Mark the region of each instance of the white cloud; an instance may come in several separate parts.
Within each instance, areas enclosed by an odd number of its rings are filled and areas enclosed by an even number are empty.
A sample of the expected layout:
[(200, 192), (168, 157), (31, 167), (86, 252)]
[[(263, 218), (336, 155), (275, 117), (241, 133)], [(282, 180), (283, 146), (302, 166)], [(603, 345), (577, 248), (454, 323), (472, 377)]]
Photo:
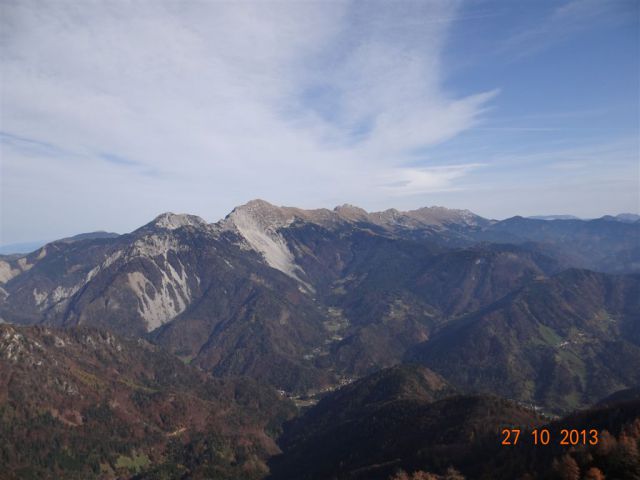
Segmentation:
[(458, 190), (453, 186), (455, 180), (464, 176), (469, 172), (483, 166), (482, 164), (463, 164), (461, 165), (455, 165), (436, 167), (412, 168), (398, 168), (390, 170), (383, 178), (385, 182), (382, 187), (390, 193), (398, 196), (417, 195), (427, 193), (453, 191)]
[[(474, 125), (493, 92), (482, 92), (466, 98), (453, 96), (443, 89), (441, 55), (448, 28), (456, 13), (456, 4), (446, 1), (388, 3), (308, 2), (274, 3), (172, 2), (96, 2), (2, 2), (1, 72), (2, 132), (51, 146), (40, 150), (9, 140), (2, 145), (2, 244), (50, 235), (27, 231), (25, 217), (35, 225), (50, 225), (56, 235), (92, 228), (131, 229), (163, 209), (190, 211), (214, 220), (238, 203), (260, 196), (276, 202), (303, 205), (323, 205), (348, 200), (364, 205), (399, 193), (449, 189), (468, 169), (407, 169), (403, 165), (411, 151), (446, 141)], [(407, 181), (405, 190), (385, 188), (379, 181), (383, 176)]]

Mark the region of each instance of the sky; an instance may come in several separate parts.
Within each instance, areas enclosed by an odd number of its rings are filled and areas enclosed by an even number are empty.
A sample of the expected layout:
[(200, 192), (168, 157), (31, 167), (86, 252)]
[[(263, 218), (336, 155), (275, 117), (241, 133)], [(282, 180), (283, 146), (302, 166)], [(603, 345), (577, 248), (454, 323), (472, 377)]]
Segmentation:
[(469, 209), (482, 216), (499, 219), (515, 215), (570, 214), (586, 218), (640, 210), (640, 3), (635, 0), (512, 1), (508, 0), (261, 2), (169, 1), (0, 1), (0, 245), (57, 238), (94, 230), (129, 232), (163, 212), (192, 213), (213, 222), (255, 197), (275, 204), (312, 208), (354, 204), (369, 210), (410, 209), (434, 205)]

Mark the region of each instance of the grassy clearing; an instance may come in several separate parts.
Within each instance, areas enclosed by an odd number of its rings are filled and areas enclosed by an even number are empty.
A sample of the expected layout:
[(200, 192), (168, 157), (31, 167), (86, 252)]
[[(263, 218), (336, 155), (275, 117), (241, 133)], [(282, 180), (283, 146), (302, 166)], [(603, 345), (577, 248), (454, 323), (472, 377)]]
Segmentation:
[(148, 456), (144, 453), (140, 454), (133, 453), (132, 456), (128, 456), (122, 455), (117, 458), (115, 465), (117, 469), (124, 468), (135, 471), (139, 471), (150, 464), (150, 460)]

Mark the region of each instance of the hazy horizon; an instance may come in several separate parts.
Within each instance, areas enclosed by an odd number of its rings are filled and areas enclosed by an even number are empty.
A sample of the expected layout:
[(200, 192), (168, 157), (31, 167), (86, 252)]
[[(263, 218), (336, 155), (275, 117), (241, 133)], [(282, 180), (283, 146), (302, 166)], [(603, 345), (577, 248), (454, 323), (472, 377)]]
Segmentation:
[(575, 0), (532, 2), (476, 1), (272, 3), (165, 2), (109, 3), (48, 2), (1, 2), (0, 86), (0, 246), (57, 238), (98, 230), (128, 232), (166, 211), (195, 214), (212, 223), (252, 198), (263, 198), (274, 204), (310, 208), (331, 208), (348, 202), (373, 212), (392, 208), (406, 210), (435, 205), (469, 210), (486, 218), (501, 219), (517, 215), (572, 215), (582, 218), (640, 212), (639, 2)]
[[(98, 232), (113, 233), (120, 235), (130, 233), (136, 229), (141, 227), (145, 224), (150, 222), (158, 216), (166, 213), (170, 213), (179, 215), (192, 213), (188, 212), (168, 212), (159, 212), (143, 224), (137, 225), (128, 230), (122, 231), (117, 231), (101, 229), (90, 231), (66, 232), (68, 233), (55, 237), (50, 237), (43, 239), (0, 244), (0, 254), (24, 253), (28, 253), (35, 250), (48, 243), (81, 234)], [(587, 221), (602, 217), (590, 217), (592, 218), (579, 217), (569, 214), (563, 214), (552, 213), (548, 214), (527, 215), (528, 218), (535, 217), (568, 216)], [(228, 213), (219, 218), (214, 219), (202, 217), (207, 223), (215, 223), (223, 219)], [(624, 214), (629, 214), (633, 212), (613, 212), (605, 215), (614, 216)], [(500, 221), (517, 215), (501, 218), (484, 217), (491, 220)], [(327, 209), (332, 210), (339, 205), (328, 207), (316, 207), (319, 209)], [(294, 205), (275, 205), (279, 207), (297, 207)], [(427, 207), (444, 207), (441, 205), (428, 205)], [(368, 213), (376, 213), (369, 209)], [(11, 247), (16, 247), (16, 250), (11, 250)], [(262, 200), (269, 201), (264, 199), (252, 199), (255, 200)], [(395, 207), (389, 207), (390, 210)]]

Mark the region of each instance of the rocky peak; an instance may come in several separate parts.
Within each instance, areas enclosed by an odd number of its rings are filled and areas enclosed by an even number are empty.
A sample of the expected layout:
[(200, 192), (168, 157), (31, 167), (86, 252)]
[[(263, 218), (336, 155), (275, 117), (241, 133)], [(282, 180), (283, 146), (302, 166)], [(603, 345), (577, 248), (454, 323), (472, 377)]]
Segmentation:
[(369, 215), (367, 211), (359, 207), (349, 204), (345, 204), (341, 206), (336, 206), (333, 211), (341, 218), (350, 221), (365, 221), (369, 219)]
[(372, 212), (369, 216), (370, 220), (375, 223), (380, 225), (393, 224), (397, 223), (398, 219), (403, 215), (403, 213), (394, 208), (393, 208), (380, 212)]
[(278, 232), (279, 228), (287, 226), (295, 220), (295, 209), (275, 206), (263, 200), (253, 200), (244, 205), (237, 207), (217, 225), (221, 229), (235, 232), (243, 239), (240, 245), (258, 252), (267, 264), (293, 278), (299, 280), (299, 275), (302, 271), (300, 267), (296, 265), (294, 255), (289, 249), (286, 241)]
[(154, 229), (173, 230), (187, 226), (200, 227), (205, 227), (208, 225), (206, 221), (199, 217), (194, 215), (184, 214), (175, 214), (171, 212), (166, 212), (159, 215), (151, 222), (143, 227), (141, 228), (146, 229), (150, 228)]
[(273, 230), (289, 224), (294, 220), (294, 214), (289, 210), (296, 210), (283, 207), (278, 207), (260, 199), (254, 199), (243, 205), (237, 207), (221, 222), (227, 227), (231, 227), (242, 228), (243, 225), (251, 224), (260, 228)]
[(434, 206), (430, 207), (425, 207), (405, 213), (410, 217), (426, 224), (433, 224), (438, 225), (450, 223), (458, 223), (470, 225), (477, 225), (486, 221), (485, 219), (475, 214), (468, 210), (451, 209), (439, 206)]
[(332, 211), (325, 209), (312, 209), (308, 210), (299, 208), (292, 207), (276, 206), (270, 203), (260, 199), (255, 199), (245, 204), (235, 208), (220, 224), (224, 229), (236, 229), (248, 223), (263, 230), (275, 231), (279, 229), (291, 225), (296, 220), (326, 226), (339, 220), (336, 210)]
[(169, 230), (174, 230), (181, 227), (188, 226), (198, 227), (205, 226), (208, 224), (203, 219), (195, 215), (181, 214), (176, 214), (169, 212), (167, 212), (160, 215), (154, 219), (153, 223), (155, 226)]

